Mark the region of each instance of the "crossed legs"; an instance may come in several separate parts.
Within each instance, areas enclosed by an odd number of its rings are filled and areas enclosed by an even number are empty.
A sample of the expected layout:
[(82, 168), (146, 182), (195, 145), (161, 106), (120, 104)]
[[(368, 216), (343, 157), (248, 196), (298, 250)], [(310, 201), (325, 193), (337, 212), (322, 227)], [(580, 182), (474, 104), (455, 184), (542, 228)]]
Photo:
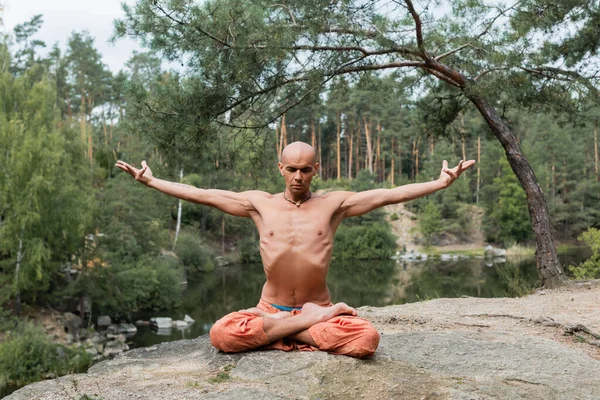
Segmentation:
[(215, 323), (210, 332), (211, 341), (216, 348), (226, 352), (239, 352), (260, 348), (267, 349), (316, 351), (321, 350), (336, 354), (342, 354), (358, 357), (368, 357), (374, 353), (379, 343), (379, 334), (367, 320), (357, 317), (357, 311), (341, 302), (328, 307), (322, 307), (312, 303), (306, 303), (300, 311), (281, 312), (262, 300), (257, 307), (229, 314)]

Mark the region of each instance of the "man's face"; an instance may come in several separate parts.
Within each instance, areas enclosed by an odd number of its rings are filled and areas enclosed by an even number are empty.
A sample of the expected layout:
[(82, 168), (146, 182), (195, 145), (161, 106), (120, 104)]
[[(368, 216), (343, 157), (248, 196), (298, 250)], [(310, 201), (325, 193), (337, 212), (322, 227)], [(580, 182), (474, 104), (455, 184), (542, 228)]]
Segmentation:
[(285, 180), (287, 188), (290, 194), (301, 194), (306, 192), (310, 189), (310, 185), (313, 177), (316, 175), (318, 167), (318, 163), (314, 163), (312, 157), (303, 157), (300, 155), (296, 157), (286, 157), (278, 165), (281, 173)]

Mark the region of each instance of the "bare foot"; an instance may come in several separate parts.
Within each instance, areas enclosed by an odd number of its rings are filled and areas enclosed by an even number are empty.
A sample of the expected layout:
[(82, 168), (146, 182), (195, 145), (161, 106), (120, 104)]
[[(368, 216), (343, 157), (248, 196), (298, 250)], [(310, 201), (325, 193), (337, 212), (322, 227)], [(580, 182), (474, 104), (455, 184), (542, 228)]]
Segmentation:
[(259, 309), (255, 307), (247, 309), (243, 310), (240, 310), (240, 312), (245, 312), (253, 314), (264, 318), (281, 319), (286, 318), (291, 316), (291, 313), (286, 311), (282, 311), (277, 313), (271, 314)]
[(345, 303), (341, 302), (329, 307), (324, 307), (317, 305), (313, 303), (305, 303), (302, 309), (302, 315), (309, 316), (318, 322), (324, 322), (336, 316), (341, 315), (348, 315), (357, 316), (358, 314), (356, 310)]

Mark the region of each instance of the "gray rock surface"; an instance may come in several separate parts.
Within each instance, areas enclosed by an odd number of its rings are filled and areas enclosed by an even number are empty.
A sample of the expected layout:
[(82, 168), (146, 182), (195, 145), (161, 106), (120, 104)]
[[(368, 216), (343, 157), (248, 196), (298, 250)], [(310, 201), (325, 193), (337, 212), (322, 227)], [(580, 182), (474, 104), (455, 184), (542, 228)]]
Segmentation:
[(8, 400), (97, 399), (254, 399), (258, 400), (283, 399), (531, 399), (547, 400), (600, 399), (600, 348), (596, 345), (600, 324), (600, 280), (592, 284), (540, 292), (520, 298), (479, 299), (475, 298), (443, 299), (380, 308), (366, 307), (359, 309), (360, 315), (371, 320), (383, 336), (375, 358), (362, 360), (322, 353), (260, 351), (238, 354), (225, 354), (213, 348), (207, 336), (132, 350), (92, 366), (87, 374), (72, 375), (28, 385), (8, 396)]
[(219, 352), (211, 346), (207, 337), (161, 344), (150, 348), (133, 350), (93, 366), (87, 374), (78, 374), (32, 384), (8, 396), (7, 400), (60, 399), (88, 397), (103, 399), (270, 399), (346, 399), (353, 398), (376, 399), (492, 399), (501, 398), (520, 399), (600, 399), (600, 362), (580, 350), (552, 340), (499, 331), (476, 332), (464, 331), (442, 332), (409, 332), (383, 335), (379, 350), (373, 359), (361, 360), (322, 353), (263, 351), (230, 355)]

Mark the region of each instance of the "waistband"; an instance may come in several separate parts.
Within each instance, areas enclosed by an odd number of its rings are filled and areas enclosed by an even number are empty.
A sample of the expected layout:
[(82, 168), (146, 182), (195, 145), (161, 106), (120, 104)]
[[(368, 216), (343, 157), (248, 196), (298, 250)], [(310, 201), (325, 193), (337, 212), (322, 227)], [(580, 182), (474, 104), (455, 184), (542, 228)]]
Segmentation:
[(281, 311), (287, 311), (300, 310), (303, 308), (301, 307), (291, 307), (279, 305), (271, 303), (268, 303), (272, 306), (277, 309)]

